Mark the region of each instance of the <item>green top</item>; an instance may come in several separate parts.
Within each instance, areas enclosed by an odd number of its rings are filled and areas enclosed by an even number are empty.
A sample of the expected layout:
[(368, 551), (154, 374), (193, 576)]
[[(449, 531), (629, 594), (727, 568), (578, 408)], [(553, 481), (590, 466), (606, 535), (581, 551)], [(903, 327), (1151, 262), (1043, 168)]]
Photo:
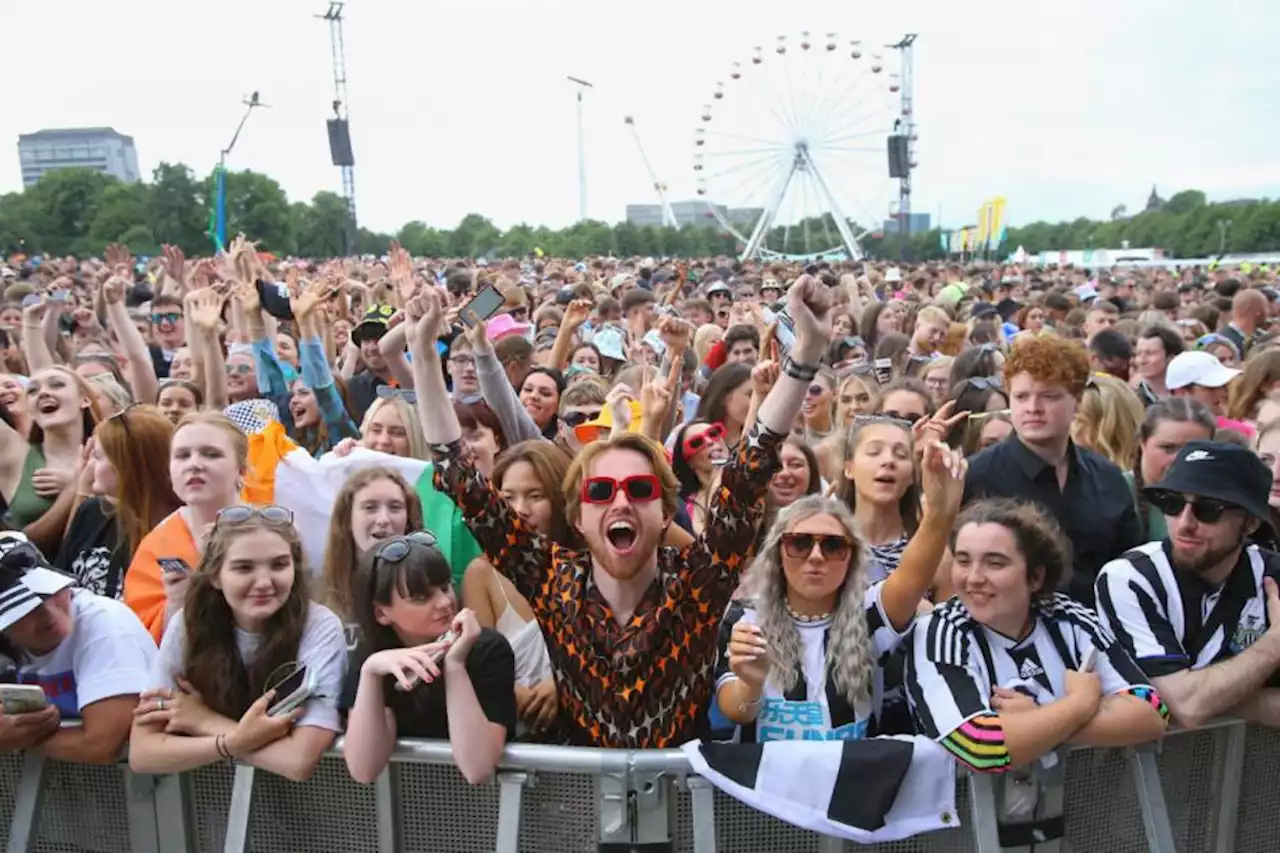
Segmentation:
[(43, 516), (52, 506), (55, 501), (40, 496), (35, 492), (32, 482), (34, 472), (46, 466), (46, 459), (40, 447), (32, 444), (25, 458), (19, 483), (9, 502), (9, 512), (15, 527), (20, 530)]
[[(1147, 516), (1145, 520), (1146, 536), (1146, 542), (1166, 539), (1168, 535), (1167, 523), (1164, 514), (1157, 508), (1148, 502), (1147, 507)], [(1142, 506), (1138, 501), (1138, 496), (1132, 471), (1123, 471), (1124, 476), (1134, 496), (1135, 506), (1140, 512)]]

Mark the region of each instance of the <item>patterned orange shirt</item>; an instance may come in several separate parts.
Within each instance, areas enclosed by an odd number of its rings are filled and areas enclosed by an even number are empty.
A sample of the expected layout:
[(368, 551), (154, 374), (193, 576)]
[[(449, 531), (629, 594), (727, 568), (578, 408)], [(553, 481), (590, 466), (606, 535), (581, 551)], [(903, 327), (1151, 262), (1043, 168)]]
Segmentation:
[(712, 696), (719, 624), (750, 558), (768, 484), (778, 465), (778, 452), (784, 436), (757, 427), (722, 472), (721, 485), (712, 502), (705, 532), (686, 548), (659, 547), (657, 575), (626, 625), (620, 625), (592, 578), (593, 563), (590, 551), (565, 548), (526, 528), (497, 491), (471, 464), (461, 442), (435, 446), (434, 487), (453, 498), (490, 562), (529, 600), (547, 643), (557, 685), (561, 724), (569, 744), (613, 748), (672, 748), (693, 739), (706, 729), (705, 715)]

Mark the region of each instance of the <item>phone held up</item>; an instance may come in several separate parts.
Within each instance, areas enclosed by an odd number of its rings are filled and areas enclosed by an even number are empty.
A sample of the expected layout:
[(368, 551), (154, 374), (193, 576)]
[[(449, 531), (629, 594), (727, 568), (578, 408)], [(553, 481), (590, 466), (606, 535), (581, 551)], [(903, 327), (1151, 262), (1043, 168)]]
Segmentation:
[(496, 286), (490, 284), (483, 289), (464, 306), (458, 315), (461, 320), (469, 329), (474, 325), (472, 316), (482, 323), (498, 312), (507, 299)]
[(3, 714), (8, 715), (15, 715), (42, 711), (48, 704), (47, 696), (39, 686), (18, 684), (0, 684), (0, 701), (3, 705)]

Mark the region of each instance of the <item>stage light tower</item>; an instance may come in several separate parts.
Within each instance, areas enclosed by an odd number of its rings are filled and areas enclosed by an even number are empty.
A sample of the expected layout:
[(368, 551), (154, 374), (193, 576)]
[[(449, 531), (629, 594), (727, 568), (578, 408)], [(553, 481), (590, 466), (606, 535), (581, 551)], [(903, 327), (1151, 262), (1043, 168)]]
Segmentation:
[(340, 167), (343, 191), (348, 211), (347, 221), (343, 236), (343, 254), (354, 254), (356, 244), (357, 226), (354, 175), (354, 157), (351, 144), (349, 119), (347, 105), (347, 81), (343, 32), (343, 11), (345, 4), (342, 0), (331, 0), (328, 10), (322, 15), (314, 16), (328, 22), (330, 33), (334, 95), (333, 105), (334, 116), (327, 121), (332, 164)]
[(577, 105), (577, 122), (579, 166), (579, 221), (585, 221), (587, 217), (585, 151), (585, 142), (583, 104), (584, 100), (583, 95), (584, 89), (593, 88), (593, 84), (585, 80), (568, 75), (567, 80), (577, 87), (576, 101)]

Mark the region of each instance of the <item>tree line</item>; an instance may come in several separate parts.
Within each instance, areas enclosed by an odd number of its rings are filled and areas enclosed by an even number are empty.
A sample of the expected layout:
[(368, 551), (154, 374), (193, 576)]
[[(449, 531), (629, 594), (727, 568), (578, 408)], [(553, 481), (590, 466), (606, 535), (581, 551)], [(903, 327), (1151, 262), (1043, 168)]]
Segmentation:
[[(161, 244), (174, 244), (193, 256), (211, 253), (212, 175), (200, 178), (184, 164), (159, 164), (148, 182), (127, 183), (86, 168), (52, 171), (27, 190), (0, 196), (0, 253), (101, 255), (109, 243), (123, 243), (137, 255), (158, 255)], [(1197, 257), (1226, 252), (1280, 251), (1280, 201), (1264, 200), (1209, 204), (1202, 191), (1186, 189), (1151, 209), (1130, 217), (1119, 206), (1108, 221), (1079, 218), (1070, 222), (1035, 222), (1007, 229), (1006, 240), (993, 256), (1002, 258), (1021, 246), (1029, 253), (1065, 249), (1161, 247), (1173, 257)], [(404, 224), (395, 235), (358, 228), (353, 251), (360, 254), (384, 254), (393, 238), (414, 255), (442, 257), (517, 257), (538, 251), (561, 258), (594, 255), (700, 257), (737, 254), (741, 247), (732, 236), (702, 225), (678, 228), (587, 220), (559, 230), (519, 223), (503, 231), (485, 216), (471, 212), (452, 229), (436, 229), (419, 220)], [(227, 234), (250, 234), (266, 250), (282, 256), (329, 257), (343, 254), (348, 213), (344, 199), (334, 192), (320, 191), (308, 202), (291, 202), (279, 184), (267, 175), (246, 170), (227, 173)], [(861, 235), (863, 249), (874, 258), (944, 259), (939, 228), (906, 236), (876, 232)], [(811, 233), (834, 233), (834, 222), (813, 219)]]

